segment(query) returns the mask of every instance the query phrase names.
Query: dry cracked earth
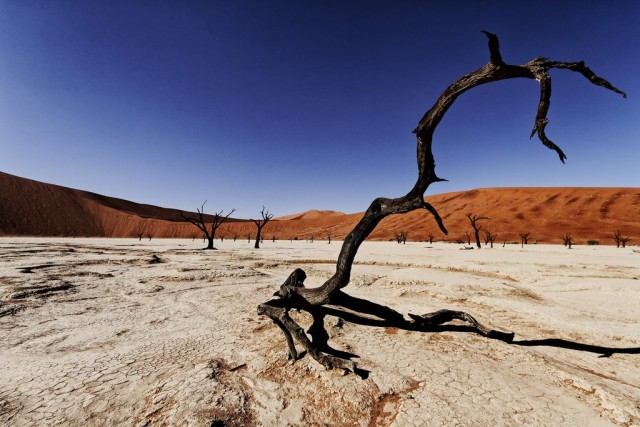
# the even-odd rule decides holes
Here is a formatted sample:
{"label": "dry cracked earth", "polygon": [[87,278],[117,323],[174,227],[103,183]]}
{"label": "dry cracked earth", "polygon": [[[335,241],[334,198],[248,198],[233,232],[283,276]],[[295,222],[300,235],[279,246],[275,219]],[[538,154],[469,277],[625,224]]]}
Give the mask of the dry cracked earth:
{"label": "dry cracked earth", "polygon": [[[326,370],[309,357],[289,363],[283,334],[266,318],[256,315],[256,305],[267,300],[296,266],[308,273],[307,286],[318,286],[331,275],[340,244],[289,242],[268,242],[258,251],[245,242],[221,242],[217,251],[200,251],[201,243],[184,240],[34,239],[0,239],[0,425],[167,426],[279,426],[290,425],[375,426],[447,425],[451,426],[538,425],[561,426],[640,425],[640,334],[637,323],[640,313],[640,253],[600,247],[599,251],[507,248],[478,251],[459,251],[455,245],[365,243],[360,251],[347,292],[403,311],[419,314],[443,308],[464,309],[492,327],[516,332],[514,344],[484,338],[463,328],[424,333],[358,325],[331,318],[327,320],[331,346],[358,355],[357,363],[369,372],[367,379]],[[291,314],[305,327],[310,323],[303,313]]]}

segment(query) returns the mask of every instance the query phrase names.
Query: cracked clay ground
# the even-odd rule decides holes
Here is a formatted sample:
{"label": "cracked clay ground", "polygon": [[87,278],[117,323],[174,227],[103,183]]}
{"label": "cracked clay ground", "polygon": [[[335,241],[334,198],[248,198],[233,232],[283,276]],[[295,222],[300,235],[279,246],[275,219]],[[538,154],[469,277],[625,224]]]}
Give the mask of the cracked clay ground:
{"label": "cracked clay ground", "polygon": [[[399,312],[420,314],[444,308],[465,310],[490,327],[516,332],[514,344],[491,340],[464,330],[425,333],[350,324],[329,317],[327,325],[333,347],[358,355],[357,364],[370,372],[367,379],[326,370],[308,356],[290,365],[282,332],[267,319],[256,315],[256,305],[267,300],[296,266],[305,269],[308,286],[318,286],[331,275],[341,242],[265,242],[259,251],[246,242],[217,241],[218,251],[201,251],[202,242],[188,240],[44,239],[2,238],[0,242],[0,425],[167,426],[282,426],[286,425],[377,426],[509,426],[513,425],[560,426],[640,425],[640,249],[576,246],[571,251],[561,246],[534,245],[463,251],[453,244],[367,242],[360,248],[347,293],[390,306]],[[291,315],[304,326],[310,325],[303,312]]]}

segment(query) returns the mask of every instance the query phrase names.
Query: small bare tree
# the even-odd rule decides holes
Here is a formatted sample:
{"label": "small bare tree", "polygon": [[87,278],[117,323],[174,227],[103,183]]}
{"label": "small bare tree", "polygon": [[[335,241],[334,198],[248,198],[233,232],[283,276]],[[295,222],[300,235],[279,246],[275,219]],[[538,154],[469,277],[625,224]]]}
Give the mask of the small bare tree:
{"label": "small bare tree", "polygon": [[493,248],[493,246],[494,242],[497,237],[497,233],[495,236],[490,230],[486,230],[484,231],[485,239],[485,245],[490,245],[491,248]]}
{"label": "small bare tree", "polygon": [[329,229],[327,232],[327,236],[328,244],[331,244],[332,234],[332,233]]}
{"label": "small bare tree", "polygon": [[468,246],[469,245],[471,245],[471,234],[467,231],[465,231],[465,234]]}
{"label": "small bare tree", "polygon": [[615,240],[618,249],[621,245],[624,249],[625,248],[627,243],[631,240],[630,237],[624,237],[620,231],[621,230],[616,230],[611,238]]}
{"label": "small bare tree", "polygon": [[563,245],[569,249],[571,249],[572,243],[572,237],[570,233],[567,233],[560,236],[560,237],[563,243]]}
{"label": "small bare tree", "polygon": [[428,237],[429,243],[429,244],[433,244],[433,242],[435,238],[434,234],[433,233],[429,233]]}
{"label": "small bare tree", "polygon": [[149,241],[153,240],[152,239],[152,235],[149,233],[146,234],[146,235]]}
{"label": "small bare tree", "polygon": [[142,231],[139,231],[136,235],[138,236],[139,240],[140,242],[144,234]]}
{"label": "small bare tree", "polygon": [[406,231],[402,231],[394,233],[394,237],[398,244],[403,243],[401,244],[406,244],[406,241],[408,236],[408,232]]}
{"label": "small bare tree", "polygon": [[467,214],[467,218],[468,218],[474,231],[477,247],[479,250],[481,247],[481,245],[479,233],[482,227],[476,223],[481,220],[486,220],[490,218],[486,217],[479,217],[475,215]]}
{"label": "small bare tree", "polygon": [[521,239],[521,243],[522,247],[526,244],[528,244],[528,242],[530,234],[529,232],[525,233],[520,233],[519,235]]}
{"label": "small bare tree", "polygon": [[267,223],[272,219],[274,215],[272,214],[263,206],[261,212],[261,219],[255,220],[251,219],[255,224],[257,228],[257,233],[254,248],[259,249],[259,245],[262,240],[261,235],[262,230]]}
{"label": "small bare tree", "polygon": [[200,208],[196,210],[199,213],[195,216],[187,216],[181,211],[179,211],[181,218],[195,225],[199,230],[203,232],[205,238],[208,242],[206,249],[211,250],[215,250],[214,244],[215,234],[218,229],[229,217],[235,210],[235,208],[230,211],[227,215],[223,215],[223,211],[213,214],[210,227],[208,229],[206,218],[204,212],[204,206],[208,200],[205,200]]}

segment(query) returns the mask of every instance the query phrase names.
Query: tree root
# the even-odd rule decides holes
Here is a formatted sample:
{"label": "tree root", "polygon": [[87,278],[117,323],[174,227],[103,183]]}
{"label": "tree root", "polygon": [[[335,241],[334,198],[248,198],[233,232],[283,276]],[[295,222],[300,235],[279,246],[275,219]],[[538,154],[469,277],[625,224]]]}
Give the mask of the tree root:
{"label": "tree root", "polygon": [[[395,327],[407,330],[429,332],[433,328],[455,320],[460,320],[470,324],[469,331],[478,333],[486,337],[512,343],[514,334],[487,328],[466,312],[445,309],[421,315],[408,314],[412,321],[406,320],[402,314],[388,307],[348,295],[339,290],[330,301],[336,304],[311,306],[307,304],[300,304],[301,299],[294,296],[296,289],[302,288],[301,282],[297,288],[287,287],[284,297],[268,301],[258,306],[258,314],[268,316],[283,332],[289,349],[289,360],[295,362],[300,356],[296,348],[296,340],[306,352],[327,369],[343,369],[346,373],[351,372],[363,377],[364,370],[358,368],[355,362],[349,359],[355,355],[331,348],[328,343],[329,337],[324,325],[324,319],[328,314],[358,324],[383,327]],[[297,309],[309,312],[313,318],[313,322],[307,332],[289,316],[289,309]],[[300,275],[302,271],[298,269],[294,274]]]}
{"label": "tree root", "polygon": [[[333,356],[323,352],[308,337],[301,326],[296,323],[288,314],[288,308],[273,306],[272,301],[258,305],[258,314],[266,315],[278,325],[285,335],[289,349],[289,359],[295,362],[298,358],[298,354],[293,340],[293,336],[313,358],[328,369],[340,368],[346,371],[355,373],[357,370],[355,362],[348,359]],[[325,334],[327,334],[323,327],[321,327]]]}

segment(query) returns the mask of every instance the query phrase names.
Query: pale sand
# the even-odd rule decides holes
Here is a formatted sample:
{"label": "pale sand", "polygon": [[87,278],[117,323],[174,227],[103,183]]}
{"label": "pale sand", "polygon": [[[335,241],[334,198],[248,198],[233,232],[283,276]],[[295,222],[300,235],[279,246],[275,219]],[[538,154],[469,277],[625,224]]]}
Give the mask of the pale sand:
{"label": "pale sand", "polygon": [[[639,425],[640,417],[640,248],[575,246],[571,251],[561,246],[533,245],[461,250],[454,244],[365,242],[358,253],[348,293],[387,305],[401,312],[420,314],[442,308],[463,309],[491,327],[516,332],[515,341],[562,339],[533,346],[509,344],[461,331],[422,333],[347,324],[338,329],[335,318],[327,319],[333,347],[359,355],[358,366],[371,371],[367,380],[325,369],[309,357],[288,364],[286,343],[280,330],[269,319],[257,316],[255,307],[268,299],[295,267],[301,267],[308,273],[307,286],[318,286],[333,273],[336,256],[341,242],[265,241],[260,251],[245,241],[216,241],[219,251],[201,251],[202,240],[58,239],[1,238],[0,245],[0,350],[0,425],[77,425],[100,426],[211,425],[215,419],[227,425],[448,425],[541,425],[558,426]],[[594,346],[627,349],[601,358],[605,350]],[[304,314],[291,313],[304,327],[310,324]]]}

